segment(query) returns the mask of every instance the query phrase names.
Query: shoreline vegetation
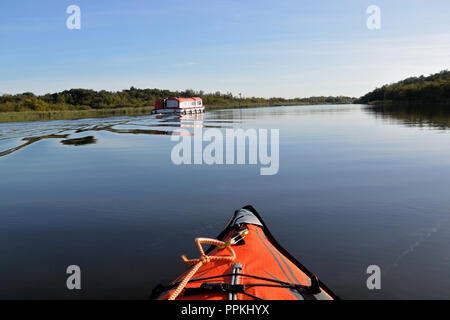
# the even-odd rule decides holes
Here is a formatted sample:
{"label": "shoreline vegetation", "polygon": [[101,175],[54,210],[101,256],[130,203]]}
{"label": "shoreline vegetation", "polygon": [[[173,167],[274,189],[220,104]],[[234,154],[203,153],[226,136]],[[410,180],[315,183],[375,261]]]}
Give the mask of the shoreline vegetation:
{"label": "shoreline vegetation", "polygon": [[350,104],[356,99],[352,97],[317,97],[288,99],[282,98],[271,98],[267,99],[255,97],[241,98],[230,93],[206,93],[189,89],[184,91],[173,91],[154,89],[137,89],[133,87],[129,89],[113,92],[103,90],[99,91],[87,89],[75,89],[67,90],[57,93],[41,95],[37,96],[29,92],[13,95],[3,94],[0,98],[0,122],[14,122],[60,120],[100,117],[123,116],[129,116],[150,114],[156,100],[173,96],[182,97],[189,97],[198,96],[202,98],[207,110],[214,110],[232,108],[242,108],[276,106],[330,104]]}
{"label": "shoreline vegetation", "polygon": [[407,106],[427,105],[428,104],[450,106],[450,71],[444,70],[440,72],[429,76],[411,77],[401,81],[383,86],[372,91],[359,98],[354,100],[354,104],[384,105],[394,107],[398,105],[402,107]]}
{"label": "shoreline vegetation", "polygon": [[189,89],[184,91],[174,91],[155,89],[138,89],[133,87],[120,91],[114,92],[102,90],[98,91],[87,89],[72,89],[50,94],[38,95],[28,92],[12,95],[6,94],[0,95],[0,122],[13,122],[63,120],[103,117],[145,115],[150,113],[156,100],[171,97],[191,97],[198,96],[202,98],[207,110],[214,110],[232,108],[240,108],[328,104],[365,104],[378,106],[382,105],[394,108],[414,107],[420,105],[436,105],[450,107],[450,71],[446,70],[429,76],[411,77],[404,80],[377,88],[359,98],[340,96],[325,96],[287,99],[283,98],[271,98],[249,97],[243,98],[222,92],[208,93]]}

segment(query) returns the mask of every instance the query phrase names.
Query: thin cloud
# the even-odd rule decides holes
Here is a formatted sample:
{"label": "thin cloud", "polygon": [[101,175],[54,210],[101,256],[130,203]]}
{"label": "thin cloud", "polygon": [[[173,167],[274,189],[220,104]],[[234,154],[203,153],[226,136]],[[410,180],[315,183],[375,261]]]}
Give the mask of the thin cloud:
{"label": "thin cloud", "polygon": [[171,65],[174,67],[187,67],[192,66],[198,64],[194,62],[187,62],[185,63],[179,63]]}

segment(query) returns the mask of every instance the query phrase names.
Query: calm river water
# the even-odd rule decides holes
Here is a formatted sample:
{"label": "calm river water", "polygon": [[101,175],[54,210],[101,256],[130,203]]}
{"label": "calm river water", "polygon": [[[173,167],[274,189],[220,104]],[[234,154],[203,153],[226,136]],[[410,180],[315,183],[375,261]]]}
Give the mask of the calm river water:
{"label": "calm river water", "polygon": [[[159,118],[152,116],[0,124],[0,298],[121,298],[147,299],[154,285],[172,280],[186,268],[180,260],[180,254],[197,255],[193,240],[195,236],[216,237],[235,209],[251,203],[261,214],[279,242],[340,296],[345,299],[450,298],[450,145],[449,116],[442,112],[422,114],[369,109],[359,105],[260,108],[211,111],[203,115]],[[279,173],[271,176],[260,175],[260,165],[174,165],[171,160],[171,151],[176,142],[171,141],[170,133],[181,127],[193,131],[194,127],[227,129],[231,128],[280,129]],[[66,290],[66,267],[73,264],[80,265],[82,272],[82,290]],[[381,266],[381,290],[367,290],[368,265]]]}

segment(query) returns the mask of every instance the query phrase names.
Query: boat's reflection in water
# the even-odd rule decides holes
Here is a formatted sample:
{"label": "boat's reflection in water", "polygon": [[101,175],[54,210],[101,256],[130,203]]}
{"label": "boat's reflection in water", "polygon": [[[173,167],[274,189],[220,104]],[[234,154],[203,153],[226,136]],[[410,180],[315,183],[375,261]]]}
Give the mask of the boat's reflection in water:
{"label": "boat's reflection in water", "polygon": [[[202,113],[198,114],[180,115],[179,120],[180,128],[189,129],[199,128],[203,128],[204,126],[204,114]],[[185,132],[181,132],[179,133],[183,133]]]}

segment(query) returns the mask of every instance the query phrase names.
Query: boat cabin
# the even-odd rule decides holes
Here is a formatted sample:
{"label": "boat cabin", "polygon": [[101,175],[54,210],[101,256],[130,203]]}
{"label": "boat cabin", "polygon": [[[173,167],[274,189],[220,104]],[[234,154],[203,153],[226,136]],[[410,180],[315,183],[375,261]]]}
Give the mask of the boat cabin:
{"label": "boat cabin", "polygon": [[152,114],[163,113],[197,113],[204,112],[204,106],[201,98],[197,97],[187,98],[183,98],[173,97],[166,99],[160,99],[155,102],[155,106],[153,110],[152,109]]}

